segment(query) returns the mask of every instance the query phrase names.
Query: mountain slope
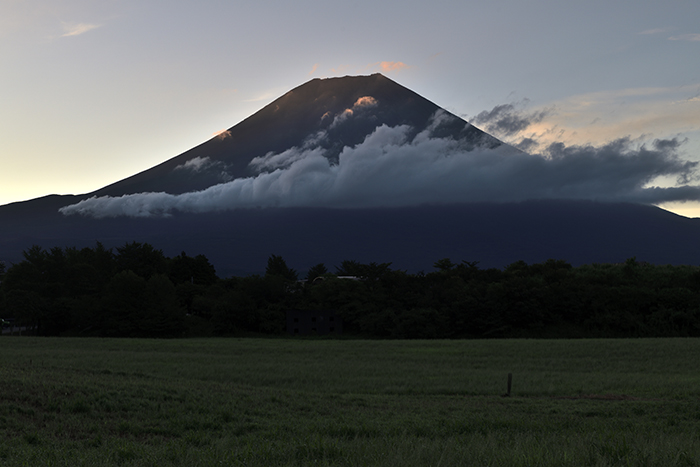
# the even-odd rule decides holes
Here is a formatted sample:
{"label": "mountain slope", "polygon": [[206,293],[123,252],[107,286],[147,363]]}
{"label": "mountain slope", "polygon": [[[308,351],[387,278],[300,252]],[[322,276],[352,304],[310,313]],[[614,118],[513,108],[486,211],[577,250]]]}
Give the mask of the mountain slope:
{"label": "mountain slope", "polygon": [[393,262],[393,267],[414,271],[429,271],[436,260],[447,257],[455,261],[478,261],[480,267],[503,267],[518,260],[534,263],[552,258],[566,260],[574,264],[621,262],[630,257],[656,264],[700,264],[700,219],[688,219],[655,207],[634,204],[544,200],[519,203],[477,203],[452,205],[365,209],[287,208],[252,209],[200,214],[184,214],[163,218],[94,218],[48,215],[9,222],[6,207],[0,207],[0,259],[11,262],[21,261],[21,252],[34,244],[49,248],[56,246],[93,247],[98,240],[111,249],[132,241],[150,243],[172,257],[184,251],[191,255],[206,254],[221,276],[262,273],[270,253],[283,256],[291,267],[303,271],[322,261],[331,269],[345,259],[363,262]]}

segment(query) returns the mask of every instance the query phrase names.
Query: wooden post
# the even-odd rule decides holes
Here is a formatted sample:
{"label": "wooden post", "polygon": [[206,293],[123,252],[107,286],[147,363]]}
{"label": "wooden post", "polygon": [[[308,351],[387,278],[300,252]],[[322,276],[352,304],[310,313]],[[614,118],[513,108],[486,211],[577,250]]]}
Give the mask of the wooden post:
{"label": "wooden post", "polygon": [[507,382],[507,391],[506,393],[501,396],[503,397],[510,397],[511,393],[512,379],[512,373],[508,373]]}

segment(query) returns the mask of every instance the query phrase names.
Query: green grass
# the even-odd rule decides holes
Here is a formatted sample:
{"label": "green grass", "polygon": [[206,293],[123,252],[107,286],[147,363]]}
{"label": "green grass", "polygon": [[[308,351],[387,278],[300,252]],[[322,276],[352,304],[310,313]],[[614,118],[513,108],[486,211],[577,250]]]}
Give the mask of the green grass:
{"label": "green grass", "polygon": [[[245,465],[250,466],[305,465],[449,466],[453,465],[506,466],[638,466],[700,465],[700,339],[583,340],[388,341],[249,339],[151,340],[87,339],[54,339],[6,337],[0,340],[0,465],[59,466],[125,465],[144,466]],[[504,398],[508,372],[513,374],[512,397]]]}

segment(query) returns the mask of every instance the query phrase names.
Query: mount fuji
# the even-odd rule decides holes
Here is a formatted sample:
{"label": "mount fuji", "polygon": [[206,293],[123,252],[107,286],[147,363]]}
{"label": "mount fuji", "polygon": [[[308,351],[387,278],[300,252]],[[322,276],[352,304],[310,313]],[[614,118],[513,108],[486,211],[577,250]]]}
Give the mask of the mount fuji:
{"label": "mount fuji", "polygon": [[632,256],[651,263],[700,264],[700,220],[684,218],[651,205],[660,195],[663,200],[697,189],[688,186],[665,190],[645,187],[649,174],[616,178],[599,173],[600,164],[614,164],[635,174],[641,164],[653,165],[653,174],[685,174],[693,167],[665,153],[663,141],[653,148],[602,157],[601,153],[541,156],[527,154],[497,139],[388,78],[378,75],[312,80],[292,90],[248,118],[206,142],[156,166],[91,193],[72,196],[50,196],[0,207],[0,260],[16,262],[29,246],[94,246],[96,240],[111,248],[131,241],[148,242],[171,256],[183,251],[206,254],[221,276],[261,272],[270,254],[282,255],[292,267],[302,271],[319,262],[334,265],[347,258],[362,262],[392,262],[394,267],[412,271],[427,270],[438,259],[478,261],[481,267],[501,267],[518,260],[537,262],[550,258],[563,259],[574,264],[623,261]]}

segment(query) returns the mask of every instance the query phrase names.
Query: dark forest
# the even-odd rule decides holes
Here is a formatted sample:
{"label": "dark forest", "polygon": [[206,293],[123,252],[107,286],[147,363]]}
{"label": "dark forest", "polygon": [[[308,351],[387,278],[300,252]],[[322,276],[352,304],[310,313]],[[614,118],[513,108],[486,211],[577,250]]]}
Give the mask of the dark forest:
{"label": "dark forest", "polygon": [[31,248],[25,251],[23,260],[8,267],[0,266],[0,315],[43,336],[158,337],[286,335],[286,311],[332,311],[343,320],[344,337],[413,339],[448,338],[555,338],[700,336],[700,267],[651,265],[632,258],[621,264],[594,264],[575,267],[563,260],[549,260],[534,265],[519,261],[501,269],[480,269],[478,262],[439,259],[429,266],[431,271],[413,274],[391,268],[391,263],[359,263],[350,259],[333,266],[332,273],[325,264],[315,265],[303,278],[278,255],[270,255],[264,275],[220,278],[206,256],[181,254],[170,258],[149,244],[132,242],[112,251],[97,243],[94,248]]}

